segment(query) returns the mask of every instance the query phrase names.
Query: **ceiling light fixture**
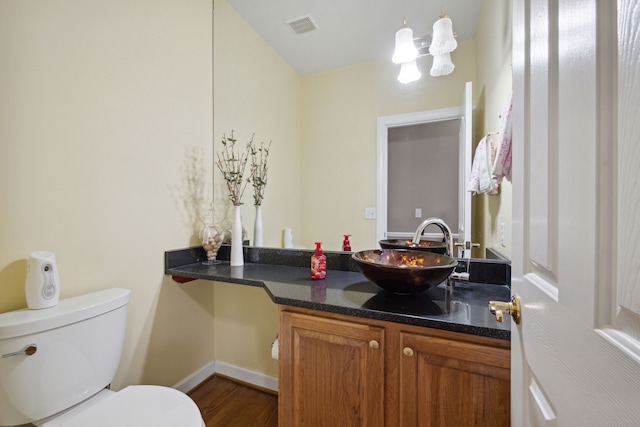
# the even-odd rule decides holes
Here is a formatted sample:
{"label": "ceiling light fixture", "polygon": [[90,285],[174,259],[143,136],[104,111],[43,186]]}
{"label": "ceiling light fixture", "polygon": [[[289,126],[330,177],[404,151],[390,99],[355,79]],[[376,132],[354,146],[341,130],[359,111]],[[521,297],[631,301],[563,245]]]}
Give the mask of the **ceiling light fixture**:
{"label": "ceiling light fixture", "polygon": [[429,74],[434,77],[447,75],[452,73],[455,67],[450,57],[450,53],[445,53],[440,55],[434,55],[433,64]]}
{"label": "ceiling light fixture", "polygon": [[445,14],[442,14],[439,18],[433,25],[433,35],[432,42],[429,48],[429,52],[434,56],[449,53],[456,49],[457,45],[457,42],[454,36],[451,19]]}
{"label": "ceiling light fixture", "polygon": [[417,66],[416,59],[410,62],[405,62],[401,64],[401,70],[398,76],[398,81],[404,84],[412,82],[421,79],[421,74]]}
{"label": "ceiling light fixture", "polygon": [[429,54],[434,57],[430,75],[435,77],[449,75],[455,67],[449,54],[458,47],[451,19],[443,11],[433,26],[433,34],[413,39],[413,32],[407,25],[406,20],[403,20],[403,27],[396,32],[395,40],[396,40],[394,53],[392,59],[394,63],[402,65],[398,80],[402,83],[409,83],[418,80],[421,76],[416,63],[416,58]]}
{"label": "ceiling light fixture", "polygon": [[413,33],[412,29],[407,27],[406,20],[403,20],[403,27],[395,33],[395,49],[392,57],[392,61],[397,64],[407,63],[415,60],[418,55],[417,49],[415,47],[413,39]]}

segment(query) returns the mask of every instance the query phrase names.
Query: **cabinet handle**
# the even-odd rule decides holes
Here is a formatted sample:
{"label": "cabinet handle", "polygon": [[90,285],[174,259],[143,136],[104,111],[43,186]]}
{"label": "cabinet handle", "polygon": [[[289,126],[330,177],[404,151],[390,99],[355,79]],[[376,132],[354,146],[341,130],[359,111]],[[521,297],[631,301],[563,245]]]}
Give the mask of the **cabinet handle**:
{"label": "cabinet handle", "polygon": [[403,354],[406,356],[410,357],[414,355],[414,351],[409,347],[405,347],[403,350]]}
{"label": "cabinet handle", "polygon": [[377,349],[379,348],[379,344],[378,341],[374,340],[371,340],[369,343],[370,348],[373,349]]}

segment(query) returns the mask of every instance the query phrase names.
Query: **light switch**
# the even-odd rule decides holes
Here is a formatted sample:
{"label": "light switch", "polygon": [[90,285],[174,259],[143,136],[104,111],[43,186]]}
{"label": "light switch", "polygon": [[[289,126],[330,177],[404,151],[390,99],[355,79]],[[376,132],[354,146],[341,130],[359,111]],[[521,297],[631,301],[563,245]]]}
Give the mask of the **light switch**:
{"label": "light switch", "polygon": [[422,218],[422,209],[420,208],[416,208],[415,211],[415,218]]}
{"label": "light switch", "polygon": [[376,219],[376,208],[365,208],[365,219]]}

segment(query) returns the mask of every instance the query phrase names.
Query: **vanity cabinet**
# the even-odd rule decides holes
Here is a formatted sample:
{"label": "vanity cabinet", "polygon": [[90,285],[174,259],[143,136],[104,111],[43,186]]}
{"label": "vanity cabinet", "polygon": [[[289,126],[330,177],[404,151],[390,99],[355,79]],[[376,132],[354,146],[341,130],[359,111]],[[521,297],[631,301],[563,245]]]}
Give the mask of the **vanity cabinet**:
{"label": "vanity cabinet", "polygon": [[279,423],[280,427],[323,426],[510,426],[510,342],[503,340],[304,309],[280,306],[279,355]]}
{"label": "vanity cabinet", "polygon": [[459,340],[454,336],[448,337],[429,336],[428,332],[422,333],[400,332],[400,345],[403,355],[399,357],[400,381],[398,405],[401,426],[510,426],[510,350],[501,346],[494,346],[495,343],[467,342]]}
{"label": "vanity cabinet", "polygon": [[279,396],[279,426],[384,426],[384,363],[385,331],[382,327],[283,310],[280,317]]}

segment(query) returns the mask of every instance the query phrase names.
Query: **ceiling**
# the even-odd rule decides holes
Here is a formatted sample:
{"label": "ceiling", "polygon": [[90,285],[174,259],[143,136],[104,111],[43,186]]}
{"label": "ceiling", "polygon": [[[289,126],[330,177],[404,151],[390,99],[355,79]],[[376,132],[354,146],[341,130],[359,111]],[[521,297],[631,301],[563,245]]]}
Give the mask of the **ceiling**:
{"label": "ceiling", "polygon": [[[226,0],[256,31],[268,43],[301,75],[305,75],[353,64],[392,57],[395,32],[401,27],[404,17],[416,37],[432,33],[432,24],[438,19],[442,9],[452,20],[458,42],[475,38],[477,22],[484,0],[288,0]],[[294,33],[286,22],[309,14],[318,29],[298,35]]]}

